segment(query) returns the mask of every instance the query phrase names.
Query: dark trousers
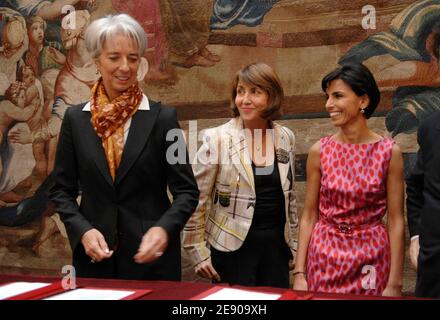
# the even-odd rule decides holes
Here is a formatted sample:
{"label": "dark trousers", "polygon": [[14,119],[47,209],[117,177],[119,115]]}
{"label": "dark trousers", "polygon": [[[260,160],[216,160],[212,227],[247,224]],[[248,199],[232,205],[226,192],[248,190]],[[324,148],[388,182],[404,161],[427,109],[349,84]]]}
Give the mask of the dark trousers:
{"label": "dark trousers", "polygon": [[440,275],[432,273],[425,272],[418,270],[417,274],[417,278],[415,290],[415,296],[423,298],[440,298]]}
{"label": "dark trousers", "polygon": [[242,246],[238,250],[231,252],[225,252],[219,251],[211,247],[211,258],[214,267],[221,277],[221,282],[228,283],[232,285],[255,286],[267,286],[289,288],[289,268],[288,264],[291,257],[290,250],[285,241],[283,231],[278,229],[272,230],[254,230],[251,228]]}

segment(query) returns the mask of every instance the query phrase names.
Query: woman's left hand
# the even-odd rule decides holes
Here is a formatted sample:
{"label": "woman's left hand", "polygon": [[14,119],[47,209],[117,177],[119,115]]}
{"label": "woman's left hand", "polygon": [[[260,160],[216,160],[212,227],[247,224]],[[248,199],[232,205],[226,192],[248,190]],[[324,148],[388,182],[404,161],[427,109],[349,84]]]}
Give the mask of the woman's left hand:
{"label": "woman's left hand", "polygon": [[147,263],[152,262],[162,256],[167,247],[168,243],[168,235],[166,231],[161,227],[151,227],[146,233],[143,237],[139,248],[137,253],[134,257],[134,260],[138,263]]}
{"label": "woman's left hand", "polygon": [[388,284],[384,290],[382,294],[382,296],[395,297],[403,296],[402,295],[402,286],[398,286],[390,285]]}

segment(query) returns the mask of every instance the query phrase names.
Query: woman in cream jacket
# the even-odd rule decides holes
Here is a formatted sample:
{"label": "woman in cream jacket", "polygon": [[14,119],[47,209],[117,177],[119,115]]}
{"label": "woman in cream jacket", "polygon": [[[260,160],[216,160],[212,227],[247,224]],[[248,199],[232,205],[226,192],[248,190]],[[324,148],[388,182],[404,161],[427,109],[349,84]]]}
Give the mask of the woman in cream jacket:
{"label": "woman in cream jacket", "polygon": [[183,235],[183,245],[194,265],[197,274],[216,282],[253,286],[266,286],[289,287],[289,265],[292,266],[296,251],[297,214],[294,181],[295,137],[288,128],[276,124],[272,120],[280,115],[283,92],[279,79],[271,67],[263,63],[254,63],[240,70],[235,77],[232,88],[231,107],[236,117],[225,124],[205,131],[202,145],[197,154],[193,168],[200,192],[199,205],[185,227]]}

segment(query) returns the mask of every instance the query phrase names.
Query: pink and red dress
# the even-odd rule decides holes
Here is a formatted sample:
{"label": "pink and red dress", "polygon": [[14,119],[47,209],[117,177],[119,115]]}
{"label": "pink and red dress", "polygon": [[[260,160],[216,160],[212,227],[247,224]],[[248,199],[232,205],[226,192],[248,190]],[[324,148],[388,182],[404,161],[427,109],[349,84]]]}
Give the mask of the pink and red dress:
{"label": "pink and red dress", "polygon": [[329,136],[321,139],[320,161],[321,165],[321,181],[319,205],[319,219],[314,227],[309,245],[307,261],[307,272],[308,290],[313,291],[358,294],[381,295],[386,286],[390,270],[390,245],[387,231],[382,221],[387,209],[387,200],[386,179],[392,153],[394,141],[388,138],[384,138],[374,143],[362,144],[349,144],[335,141]]}

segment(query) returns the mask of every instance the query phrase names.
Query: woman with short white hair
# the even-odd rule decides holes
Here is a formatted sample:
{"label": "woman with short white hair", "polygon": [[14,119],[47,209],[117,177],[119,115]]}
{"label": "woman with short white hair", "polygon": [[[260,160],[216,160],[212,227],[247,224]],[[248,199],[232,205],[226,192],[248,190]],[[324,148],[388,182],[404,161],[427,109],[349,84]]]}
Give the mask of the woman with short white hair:
{"label": "woman with short white hair", "polygon": [[[149,100],[139,87],[137,76],[141,58],[144,53],[147,43],[144,31],[137,21],[125,14],[103,17],[92,22],[85,32],[86,43],[101,76],[92,89],[90,102],[69,108],[66,112],[60,133],[54,171],[56,182],[51,191],[51,197],[66,227],[73,253],[73,262],[78,276],[83,277],[158,280],[180,280],[181,276],[179,233],[198,203],[198,190],[186,152],[184,163],[172,164],[166,160],[166,151],[170,145],[185,143],[178,124],[175,110]],[[173,141],[166,141],[167,132],[174,129],[181,134]],[[167,195],[167,186],[174,196],[171,204]],[[79,186],[82,192],[81,205],[77,205]]]}

